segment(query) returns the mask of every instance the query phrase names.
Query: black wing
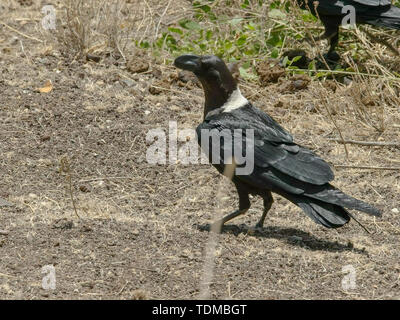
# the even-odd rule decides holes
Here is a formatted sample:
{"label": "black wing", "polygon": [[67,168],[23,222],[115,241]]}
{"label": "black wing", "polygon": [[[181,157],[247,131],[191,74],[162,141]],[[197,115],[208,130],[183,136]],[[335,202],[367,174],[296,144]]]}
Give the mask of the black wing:
{"label": "black wing", "polygon": [[[254,133],[254,167],[264,169],[272,167],[289,176],[304,182],[321,185],[333,180],[334,175],[329,165],[322,159],[309,150],[294,143],[291,135],[269,116],[260,110],[250,105],[236,110],[229,113],[222,113],[207,120],[198,126],[197,133],[200,141],[201,130],[206,130],[210,131],[214,129],[215,134],[224,130],[230,130],[233,138],[233,130],[238,129],[242,129],[242,139],[232,139],[232,145],[221,144],[221,151],[230,147],[231,152],[237,148],[246,149],[246,145],[252,142],[250,137],[246,136],[246,129],[252,129]],[[253,173],[248,176],[252,179],[255,174]],[[221,161],[224,156],[220,155]]]}
{"label": "black wing", "polygon": [[372,9],[374,10],[378,7],[386,7],[391,5],[391,0],[344,0],[340,1],[332,0],[320,0],[317,7],[314,6],[314,0],[309,0],[302,2],[304,0],[298,0],[302,9],[309,9],[315,16],[315,12],[314,7],[318,11],[318,15],[329,16],[338,16],[340,17],[347,13],[347,11],[343,13],[342,11],[345,6],[350,5],[354,7],[358,13],[366,11]]}
{"label": "black wing", "polygon": [[343,1],[346,2],[352,2],[363,5],[370,6],[374,6],[374,7],[391,5],[391,0],[353,0],[349,1]]}

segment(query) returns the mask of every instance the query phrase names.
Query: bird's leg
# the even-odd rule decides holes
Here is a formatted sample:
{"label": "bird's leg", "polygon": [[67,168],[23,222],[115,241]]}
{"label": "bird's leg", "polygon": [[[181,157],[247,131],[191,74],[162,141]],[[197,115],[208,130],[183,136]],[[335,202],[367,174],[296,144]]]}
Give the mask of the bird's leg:
{"label": "bird's leg", "polygon": [[273,198],[271,192],[267,192],[269,193],[264,197],[264,210],[262,215],[259,221],[256,225],[256,228],[262,228],[267,214],[271,207],[273,203]]}
{"label": "bird's leg", "polygon": [[336,34],[332,36],[329,40],[330,47],[327,54],[327,58],[332,61],[337,61],[341,58],[340,57],[335,50],[336,46],[337,46],[339,37],[339,33],[337,31]]}
{"label": "bird's leg", "polygon": [[[326,26],[325,27],[325,32],[321,35],[317,37],[314,38],[315,41],[319,41],[322,40],[327,39],[331,41],[336,35],[337,38],[338,34],[338,27],[330,26],[332,25],[328,25]],[[335,46],[337,44],[336,42]]]}
{"label": "bird's leg", "polygon": [[338,44],[339,37],[339,33],[338,30],[337,30],[334,35],[332,35],[329,39],[329,43],[330,47],[328,51],[328,54],[334,52],[336,47]]}
{"label": "bird's leg", "polygon": [[217,221],[213,223],[213,225],[216,229],[216,230],[220,231],[223,225],[228,221],[234,218],[247,212],[250,207],[250,204],[249,195],[247,191],[239,185],[235,184],[236,186],[239,197],[239,209]]}
{"label": "bird's leg", "polygon": [[[329,43],[329,49],[327,55],[326,53],[326,58],[333,61],[338,61],[340,58],[338,54],[336,53],[335,49],[338,43],[339,35],[339,27],[335,25],[326,23],[328,24],[324,24],[325,28],[325,32],[321,35],[317,37],[313,38],[315,42],[327,39]],[[314,45],[314,43],[311,43],[307,38],[307,41]]]}
{"label": "bird's leg", "polygon": [[325,27],[325,31],[323,35],[317,38],[316,41],[323,39],[327,39],[329,43],[329,49],[326,55],[326,59],[333,61],[338,61],[341,57],[336,53],[335,49],[338,43],[339,37],[339,25],[336,23],[331,23],[329,19],[325,19],[324,18],[323,23]]}

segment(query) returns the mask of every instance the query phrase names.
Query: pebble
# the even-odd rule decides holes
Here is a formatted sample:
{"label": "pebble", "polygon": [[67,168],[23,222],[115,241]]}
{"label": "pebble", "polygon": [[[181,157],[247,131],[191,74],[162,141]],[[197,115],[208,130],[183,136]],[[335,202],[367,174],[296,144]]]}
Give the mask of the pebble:
{"label": "pebble", "polygon": [[288,237],[290,240],[295,241],[301,241],[304,239],[302,237],[296,236],[295,235],[293,236]]}

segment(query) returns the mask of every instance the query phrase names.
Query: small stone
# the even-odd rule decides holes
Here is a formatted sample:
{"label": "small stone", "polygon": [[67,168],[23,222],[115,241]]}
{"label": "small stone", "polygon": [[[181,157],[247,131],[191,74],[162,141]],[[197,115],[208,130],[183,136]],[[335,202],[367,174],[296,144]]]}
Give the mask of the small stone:
{"label": "small stone", "polygon": [[42,142],[49,141],[51,137],[49,136],[51,135],[44,135],[43,136],[42,135],[40,139]]}
{"label": "small stone", "polygon": [[303,240],[303,238],[298,236],[294,236],[296,235],[292,236],[291,236],[287,238],[293,241],[298,241],[299,242]]}
{"label": "small stone", "polygon": [[96,55],[90,54],[88,53],[86,56],[86,58],[88,61],[99,62],[101,58],[101,57]]}
{"label": "small stone", "polygon": [[94,283],[90,281],[86,282],[81,283],[81,286],[87,288],[92,289],[94,287]]}
{"label": "small stone", "polygon": [[12,207],[13,205],[13,204],[5,200],[0,198],[0,208],[3,207]]}
{"label": "small stone", "polygon": [[128,87],[132,87],[135,83],[133,80],[129,79],[125,79],[121,80],[122,83]]}
{"label": "small stone", "polygon": [[149,63],[143,59],[133,59],[127,63],[127,70],[132,73],[141,73],[146,72],[149,68]]}
{"label": "small stone", "polygon": [[80,185],[79,188],[80,191],[86,193],[90,192],[90,188],[88,186],[84,185]]}
{"label": "small stone", "polygon": [[67,218],[63,218],[61,219],[57,219],[59,220],[55,221],[52,227],[52,228],[57,229],[71,229],[73,226],[73,222],[70,220],[65,219]]}
{"label": "small stone", "polygon": [[83,225],[81,229],[81,231],[85,232],[89,232],[93,230],[92,228],[86,225]]}

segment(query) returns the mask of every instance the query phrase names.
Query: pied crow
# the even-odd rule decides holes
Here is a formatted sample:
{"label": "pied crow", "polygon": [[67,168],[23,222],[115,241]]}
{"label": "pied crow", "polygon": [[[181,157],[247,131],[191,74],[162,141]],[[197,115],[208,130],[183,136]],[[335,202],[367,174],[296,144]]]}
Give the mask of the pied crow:
{"label": "pied crow", "polygon": [[[217,170],[222,173],[227,163],[225,151],[228,150],[228,155],[233,155],[235,163],[239,163],[238,168],[251,167],[251,171],[239,174],[237,169],[232,178],[239,197],[239,209],[218,221],[221,226],[226,222],[246,212],[250,207],[249,194],[262,196],[264,202],[264,211],[256,227],[262,228],[267,213],[271,207],[273,200],[271,192],[279,194],[298,206],[315,222],[329,228],[337,228],[347,223],[352,216],[345,208],[359,210],[375,216],[381,216],[380,211],[367,203],[356,199],[344,193],[328,183],[334,179],[334,175],[329,165],[322,159],[306,148],[295,143],[292,136],[271,117],[253,105],[241,93],[236,81],[224,61],[215,56],[201,56],[188,54],[175,58],[174,65],[179,68],[193,72],[202,84],[205,96],[205,101],[203,121],[196,129],[199,144]],[[236,149],[246,152],[246,163],[241,163],[236,158]],[[247,156],[252,149],[252,158]],[[227,140],[226,132],[230,135]]]}
{"label": "pied crow", "polygon": [[321,36],[316,38],[316,40],[328,39],[330,47],[327,56],[329,59],[338,60],[338,56],[335,49],[338,43],[339,35],[339,27],[342,23],[343,19],[349,21],[346,17],[351,13],[348,6],[354,7],[355,17],[355,23],[360,24],[368,24],[376,26],[380,26],[400,30],[400,8],[391,4],[391,0],[321,0],[317,1],[313,0],[296,0],[301,8],[310,10],[312,14],[321,20],[325,28],[325,32]]}

